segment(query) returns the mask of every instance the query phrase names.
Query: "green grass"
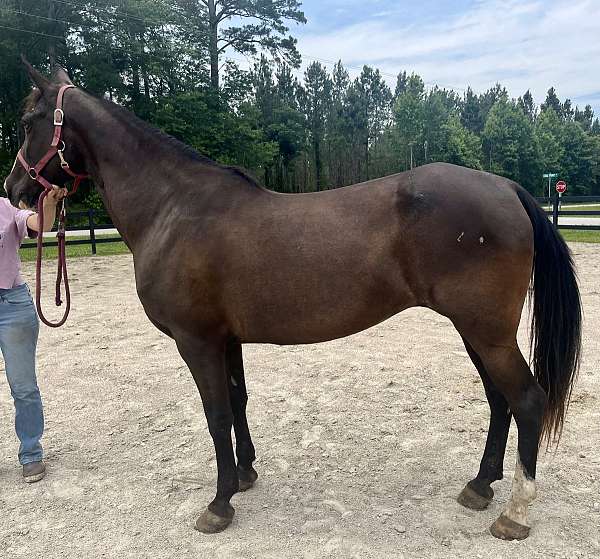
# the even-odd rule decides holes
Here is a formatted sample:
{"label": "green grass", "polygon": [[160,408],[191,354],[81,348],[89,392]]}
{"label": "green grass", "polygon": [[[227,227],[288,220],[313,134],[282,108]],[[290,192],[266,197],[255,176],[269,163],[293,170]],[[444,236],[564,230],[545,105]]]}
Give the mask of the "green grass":
{"label": "green grass", "polygon": [[[571,203],[569,204],[565,204],[561,205],[561,210],[566,210],[589,211],[600,211],[600,204],[587,204],[589,205],[581,204],[582,205],[576,204]],[[546,210],[553,210],[553,205],[548,206],[548,204],[543,204],[542,207]]]}
{"label": "green grass", "polygon": [[563,205],[560,209],[566,210],[589,211],[599,211],[600,209],[600,204],[594,205],[584,205],[571,204],[567,205]]}
{"label": "green grass", "polygon": [[[600,231],[561,230],[562,237],[568,242],[600,243]],[[122,254],[126,254],[130,251],[123,242],[115,242],[113,243],[105,243],[97,245],[97,256],[106,256]],[[67,246],[67,258],[92,256],[91,245],[77,245],[73,246]],[[36,250],[34,246],[33,248],[22,248],[20,251],[21,260],[25,262],[30,261],[35,261],[36,257]],[[44,249],[44,259],[57,259],[57,247],[48,247]],[[81,239],[88,239],[84,236],[79,237],[69,237],[70,240]]]}
{"label": "green grass", "polygon": [[[97,256],[103,256],[129,253],[129,250],[123,242],[115,242],[111,243],[103,243],[97,245]],[[71,246],[67,245],[67,258],[92,256],[92,250],[91,245],[77,245]],[[20,248],[21,261],[34,261],[36,258],[36,249],[34,245],[32,248]],[[44,259],[57,259],[57,247],[46,247],[44,250]],[[69,240],[88,239],[89,237],[83,236],[67,237],[67,243]],[[46,240],[52,241],[55,240],[55,237],[51,237]],[[98,239],[103,237],[97,234]],[[111,237],[109,235],[104,237]]]}
{"label": "green grass", "polygon": [[569,242],[599,243],[600,243],[600,230],[592,230],[588,231],[582,230],[560,230],[561,233],[564,239]]}

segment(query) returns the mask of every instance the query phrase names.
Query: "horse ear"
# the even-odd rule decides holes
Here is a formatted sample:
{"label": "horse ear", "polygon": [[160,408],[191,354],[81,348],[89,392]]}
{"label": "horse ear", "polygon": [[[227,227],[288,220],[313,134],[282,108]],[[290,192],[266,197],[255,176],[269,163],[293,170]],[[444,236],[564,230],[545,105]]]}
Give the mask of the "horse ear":
{"label": "horse ear", "polygon": [[27,60],[24,55],[21,55],[21,59],[26,69],[29,76],[32,81],[42,92],[50,86],[50,81],[35,69]]}
{"label": "horse ear", "polygon": [[67,72],[64,68],[57,64],[54,69],[53,76],[54,81],[62,85],[73,85],[71,80]]}

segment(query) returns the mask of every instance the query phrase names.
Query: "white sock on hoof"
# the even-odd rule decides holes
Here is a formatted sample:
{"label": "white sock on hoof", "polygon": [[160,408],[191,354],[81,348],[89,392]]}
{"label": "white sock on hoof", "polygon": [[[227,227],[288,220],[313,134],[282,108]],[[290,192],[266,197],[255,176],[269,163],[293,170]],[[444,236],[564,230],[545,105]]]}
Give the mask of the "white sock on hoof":
{"label": "white sock on hoof", "polygon": [[528,526],[528,506],[536,498],[536,489],[535,480],[528,478],[520,459],[518,451],[514,477],[512,482],[511,497],[504,515],[521,525]]}

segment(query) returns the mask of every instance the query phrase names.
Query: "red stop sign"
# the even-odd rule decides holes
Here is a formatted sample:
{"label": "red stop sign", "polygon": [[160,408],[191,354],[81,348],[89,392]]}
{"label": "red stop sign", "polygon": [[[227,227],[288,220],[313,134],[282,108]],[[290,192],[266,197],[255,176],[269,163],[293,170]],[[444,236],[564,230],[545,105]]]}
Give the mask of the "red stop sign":
{"label": "red stop sign", "polygon": [[561,194],[565,192],[567,188],[567,185],[565,181],[558,181],[556,184],[556,191]]}

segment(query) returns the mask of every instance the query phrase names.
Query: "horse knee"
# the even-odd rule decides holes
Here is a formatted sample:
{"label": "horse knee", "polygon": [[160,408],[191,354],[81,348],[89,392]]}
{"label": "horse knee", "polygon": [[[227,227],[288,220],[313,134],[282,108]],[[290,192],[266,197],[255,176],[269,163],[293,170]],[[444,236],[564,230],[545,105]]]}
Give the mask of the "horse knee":
{"label": "horse knee", "polygon": [[233,412],[209,412],[207,415],[207,420],[209,431],[213,439],[225,436],[229,437],[231,433],[231,429],[233,424]]}

